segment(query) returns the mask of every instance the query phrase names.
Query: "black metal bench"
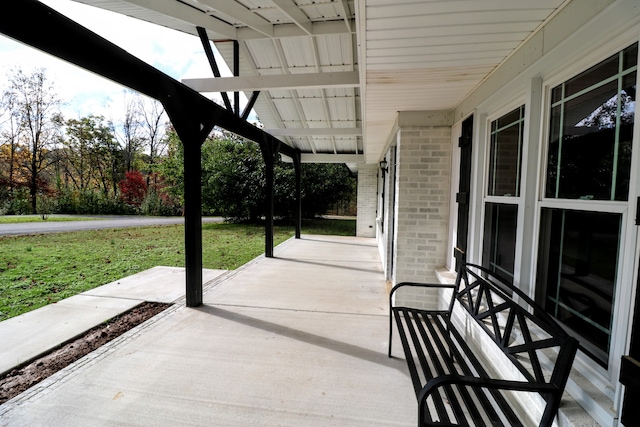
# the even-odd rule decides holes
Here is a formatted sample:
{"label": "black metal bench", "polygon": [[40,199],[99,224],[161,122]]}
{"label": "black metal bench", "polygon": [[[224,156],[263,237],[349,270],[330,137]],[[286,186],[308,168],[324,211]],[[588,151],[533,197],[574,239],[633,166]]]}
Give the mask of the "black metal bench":
{"label": "black metal bench", "polygon": [[[390,293],[390,320],[389,357],[391,357],[393,319],[395,318],[418,403],[418,426],[515,426],[531,424],[531,416],[539,418],[539,426],[552,426],[578,345],[558,324],[525,294],[479,266],[467,264],[460,267],[455,285],[439,284],[401,283],[395,286]],[[446,308],[431,310],[394,306],[392,297],[402,287],[430,288],[434,290],[450,290],[452,297]],[[523,405],[514,396],[514,391],[525,392],[531,400]]]}

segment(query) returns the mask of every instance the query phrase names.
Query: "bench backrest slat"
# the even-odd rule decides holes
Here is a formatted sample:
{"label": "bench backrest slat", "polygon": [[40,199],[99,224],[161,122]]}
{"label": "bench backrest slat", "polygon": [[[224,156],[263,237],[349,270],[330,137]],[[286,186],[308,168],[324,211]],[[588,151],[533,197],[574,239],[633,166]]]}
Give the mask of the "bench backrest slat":
{"label": "bench backrest slat", "polygon": [[[559,391],[553,395],[543,396],[552,407],[559,404],[560,397],[568,378],[577,348],[577,341],[568,335],[557,322],[523,292],[509,284],[485,268],[471,264],[461,265],[456,280],[455,296],[450,307],[450,313],[453,309],[453,302],[458,301],[484,330],[527,380],[536,383],[545,383],[554,385]],[[550,376],[546,379],[538,351],[552,350],[550,359],[553,363],[553,369]]]}

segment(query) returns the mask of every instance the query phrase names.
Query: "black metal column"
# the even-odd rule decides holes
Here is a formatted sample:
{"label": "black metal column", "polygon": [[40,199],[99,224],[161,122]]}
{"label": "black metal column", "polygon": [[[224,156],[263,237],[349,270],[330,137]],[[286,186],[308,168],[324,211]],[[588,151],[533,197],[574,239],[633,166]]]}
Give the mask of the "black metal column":
{"label": "black metal column", "polygon": [[[233,72],[236,77],[240,76],[239,53],[239,42],[236,40],[233,41],[234,55],[233,62],[234,68]],[[240,117],[240,94],[237,90],[234,93],[234,111],[236,116]]]}
{"label": "black metal column", "polygon": [[273,257],[274,244],[274,240],[273,236],[274,232],[274,172],[275,154],[272,145],[265,142],[265,143],[260,146],[265,165],[265,248],[265,255],[268,259]]}
{"label": "black metal column", "polygon": [[295,224],[295,238],[300,240],[301,236],[302,214],[301,185],[301,155],[298,151],[293,158],[294,167],[295,171],[295,193],[296,201]]}
{"label": "black metal column", "polygon": [[202,305],[202,229],[201,202],[202,198],[201,191],[201,146],[199,142],[183,141],[184,155],[184,178],[185,230],[185,259],[186,281],[186,306],[195,307]]}

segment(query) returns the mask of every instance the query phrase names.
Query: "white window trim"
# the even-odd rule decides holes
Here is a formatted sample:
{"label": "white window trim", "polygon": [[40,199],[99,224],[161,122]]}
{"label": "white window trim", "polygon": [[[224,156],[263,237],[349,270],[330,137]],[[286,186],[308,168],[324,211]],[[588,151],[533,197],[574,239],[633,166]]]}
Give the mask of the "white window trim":
{"label": "white window trim", "polygon": [[[620,366],[620,358],[628,347],[631,325],[629,316],[634,300],[632,292],[636,287],[638,264],[640,253],[640,245],[637,228],[634,223],[633,212],[636,198],[640,196],[640,166],[640,138],[639,107],[640,101],[636,100],[635,124],[632,142],[633,150],[631,163],[629,197],[627,202],[545,198],[547,166],[546,162],[549,146],[550,110],[551,89],[590,68],[639,40],[637,32],[634,38],[624,37],[599,49],[596,56],[589,55],[584,59],[564,69],[545,81],[541,115],[543,119],[540,134],[539,180],[538,184],[539,192],[535,210],[534,254],[536,266],[542,208],[557,208],[616,213],[622,214],[618,265],[613,304],[612,335],[607,369],[593,363],[591,358],[579,351],[574,362],[574,372],[580,372],[579,378],[572,377],[567,385],[567,389],[582,405],[593,413],[602,413],[612,409],[600,404],[597,394],[602,393],[613,402],[614,408],[620,408],[622,389],[618,381]],[[637,73],[637,86],[640,79],[640,69]],[[588,383],[592,385],[594,389],[592,394]],[[578,384],[577,380],[583,380]]]}
{"label": "white window trim", "polygon": [[[521,283],[520,274],[521,269],[523,237],[524,229],[523,229],[526,183],[524,179],[526,171],[526,155],[528,148],[527,130],[528,108],[525,96],[519,96],[486,116],[485,125],[485,132],[483,144],[484,161],[482,170],[478,170],[479,181],[482,181],[482,201],[479,209],[481,216],[480,227],[473,231],[479,235],[479,245],[476,263],[482,265],[483,247],[485,240],[484,230],[486,209],[486,203],[515,205],[518,207],[516,233],[513,273],[513,285],[519,288]],[[520,181],[519,196],[489,196],[488,192],[491,149],[491,123],[518,108],[524,106],[523,128],[521,154]]]}
{"label": "white window trim", "polygon": [[[632,140],[632,152],[628,209],[627,219],[625,223],[626,244],[619,249],[627,256],[622,260],[624,266],[621,272],[620,282],[628,286],[619,286],[615,296],[616,300],[617,310],[612,323],[612,328],[617,331],[616,340],[611,343],[611,353],[613,357],[612,375],[616,382],[619,376],[620,368],[620,357],[628,353],[632,324],[632,318],[629,314],[633,311],[635,300],[635,294],[638,278],[638,264],[640,257],[640,244],[638,234],[638,227],[635,223],[635,214],[639,216],[640,212],[635,212],[636,204],[635,202],[640,196],[640,103],[636,98],[636,108],[634,114],[634,130]],[[621,409],[622,387],[618,384],[616,391],[616,407]],[[640,56],[639,65],[636,75],[636,88],[640,87]],[[640,34],[636,40],[639,44],[640,50]],[[640,308],[635,306],[636,310]]]}

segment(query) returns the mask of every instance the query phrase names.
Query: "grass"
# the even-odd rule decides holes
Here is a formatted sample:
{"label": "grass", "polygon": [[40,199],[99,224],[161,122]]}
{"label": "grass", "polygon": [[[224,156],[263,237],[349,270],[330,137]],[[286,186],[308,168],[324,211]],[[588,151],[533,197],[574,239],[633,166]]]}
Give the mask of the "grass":
{"label": "grass", "polygon": [[96,220],[100,218],[85,217],[75,216],[50,216],[44,221],[40,215],[8,215],[6,216],[0,216],[0,224],[17,223],[45,222],[58,222],[73,221]]}
{"label": "grass", "polygon": [[[159,265],[184,267],[184,225],[166,226],[100,230],[30,236],[12,236],[0,237],[0,321],[61,300],[93,288]],[[264,252],[264,227],[257,225],[219,224],[203,224],[203,267],[213,269],[234,269],[248,262]],[[355,220],[314,220],[303,222],[303,234],[355,235]],[[274,241],[276,245],[293,236],[295,230],[290,226],[275,226]]]}

